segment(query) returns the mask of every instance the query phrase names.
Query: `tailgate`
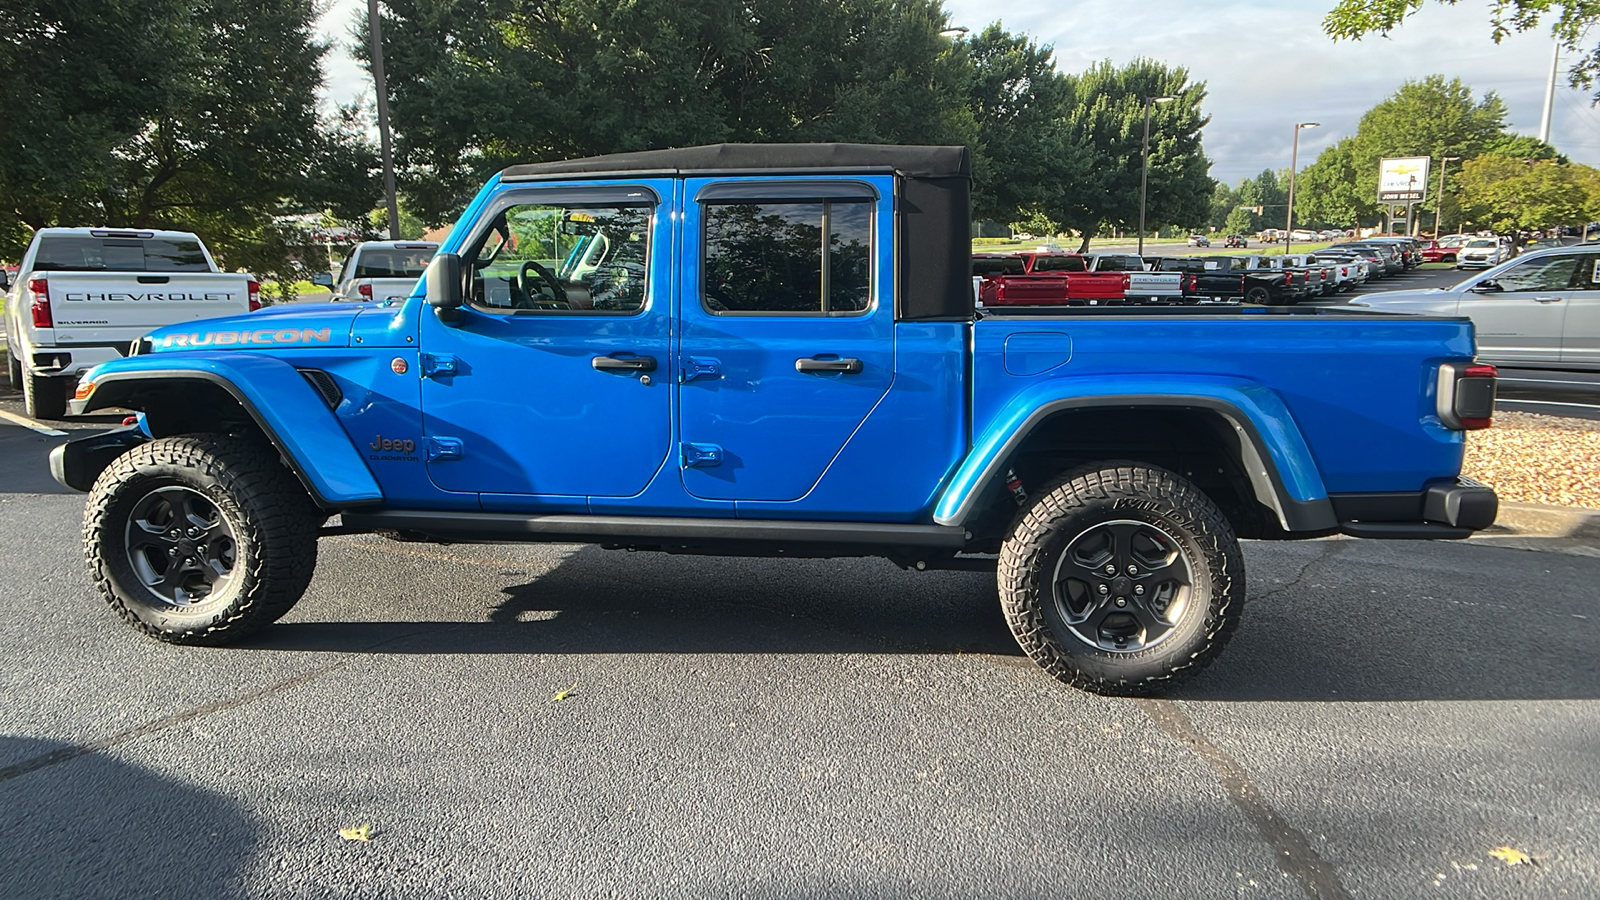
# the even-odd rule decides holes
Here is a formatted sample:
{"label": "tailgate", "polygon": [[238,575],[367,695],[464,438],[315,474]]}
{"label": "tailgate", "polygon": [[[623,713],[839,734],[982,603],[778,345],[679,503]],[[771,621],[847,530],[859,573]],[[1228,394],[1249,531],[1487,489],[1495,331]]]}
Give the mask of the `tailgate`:
{"label": "tailgate", "polygon": [[155,328],[194,320],[242,314],[249,311],[249,275],[225,273],[195,273],[75,272],[56,271],[41,274],[48,285],[55,340],[57,345],[86,344],[123,346]]}
{"label": "tailgate", "polygon": [[1147,296],[1178,295],[1182,294],[1182,275],[1178,273],[1129,273],[1129,286],[1126,293],[1133,296]]}

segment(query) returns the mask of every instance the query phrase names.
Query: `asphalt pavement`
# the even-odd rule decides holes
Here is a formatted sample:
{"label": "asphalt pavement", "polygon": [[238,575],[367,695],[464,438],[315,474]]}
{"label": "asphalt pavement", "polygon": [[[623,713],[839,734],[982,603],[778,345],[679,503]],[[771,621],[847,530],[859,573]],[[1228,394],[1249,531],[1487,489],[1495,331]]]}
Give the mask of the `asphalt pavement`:
{"label": "asphalt pavement", "polygon": [[[1600,874],[1600,558],[1591,547],[1536,553],[1484,541],[1428,543],[1331,540],[1246,545],[1250,585],[1243,626],[1218,662],[1167,700],[1095,698],[1053,682],[1022,657],[1002,623],[990,574],[903,572],[887,562],[707,559],[568,546],[433,546],[356,535],[322,540],[318,573],[303,602],[259,638],[234,649],[171,648],[134,633],[95,597],[80,556],[81,499],[40,477],[47,448],[62,439],[0,421],[0,614],[13,630],[0,664],[0,895],[7,897],[865,897],[1592,897]],[[1510,868],[1488,853],[1509,844],[1537,863]],[[338,829],[370,825],[370,842],[342,840]]]}

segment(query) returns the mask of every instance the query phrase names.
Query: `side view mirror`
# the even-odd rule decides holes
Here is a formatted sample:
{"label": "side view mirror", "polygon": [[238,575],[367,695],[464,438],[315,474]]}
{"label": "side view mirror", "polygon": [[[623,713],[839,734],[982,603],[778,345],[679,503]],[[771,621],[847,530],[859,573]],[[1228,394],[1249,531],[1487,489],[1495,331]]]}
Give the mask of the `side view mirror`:
{"label": "side view mirror", "polygon": [[441,321],[450,324],[458,323],[461,317],[460,309],[463,304],[463,288],[461,256],[453,253],[437,253],[429,264],[424,275],[425,296],[428,303],[433,306]]}
{"label": "side view mirror", "polygon": [[1504,291],[1502,287],[1496,279],[1488,279],[1478,283],[1468,290],[1472,292],[1477,293],[1491,293]]}
{"label": "side view mirror", "polygon": [[9,291],[11,286],[8,272],[2,267],[0,267],[0,291]]}
{"label": "side view mirror", "polygon": [[335,283],[331,273],[321,272],[313,275],[311,280],[313,284],[331,289],[333,288]]}

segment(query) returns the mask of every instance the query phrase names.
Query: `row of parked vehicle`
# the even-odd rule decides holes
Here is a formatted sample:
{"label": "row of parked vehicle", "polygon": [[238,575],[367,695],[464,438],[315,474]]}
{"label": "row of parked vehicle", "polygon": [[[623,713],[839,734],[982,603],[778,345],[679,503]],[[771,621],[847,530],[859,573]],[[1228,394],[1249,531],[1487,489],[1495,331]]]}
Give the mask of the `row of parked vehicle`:
{"label": "row of parked vehicle", "polygon": [[1312,253],[1267,256],[1256,254],[1145,258],[1129,254],[1077,254],[1046,250],[1010,254],[980,253],[973,257],[974,291],[979,304],[986,307],[1098,306],[1144,304],[1246,303],[1264,305],[1287,305],[1306,300],[1333,296],[1371,281],[1414,268],[1427,259],[1421,242],[1408,238],[1377,238],[1332,246]]}

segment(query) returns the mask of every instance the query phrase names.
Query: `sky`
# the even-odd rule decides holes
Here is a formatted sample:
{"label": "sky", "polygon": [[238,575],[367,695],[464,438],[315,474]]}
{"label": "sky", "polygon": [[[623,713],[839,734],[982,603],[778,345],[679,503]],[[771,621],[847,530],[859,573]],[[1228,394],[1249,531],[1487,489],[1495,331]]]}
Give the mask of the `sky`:
{"label": "sky", "polygon": [[[1493,90],[1506,102],[1511,130],[1532,135],[1538,131],[1551,64],[1552,40],[1544,29],[1511,36],[1496,46],[1490,35],[1488,0],[1464,0],[1451,7],[1432,1],[1390,36],[1335,42],[1322,32],[1321,19],[1337,0],[1084,0],[1008,0],[1002,26],[1054,48],[1058,70],[1075,73],[1104,58],[1120,65],[1142,56],[1189,69],[1192,80],[1205,82],[1209,93],[1203,109],[1211,118],[1202,143],[1213,164],[1210,175],[1231,185],[1265,170],[1289,167],[1295,122],[1317,121],[1322,127],[1302,131],[1297,164],[1302,169],[1325,147],[1355,132],[1361,115],[1405,83],[1433,74],[1462,78],[1479,96]],[[321,21],[322,33],[336,45],[326,61],[326,97],[332,104],[372,98],[371,82],[349,53],[354,26],[367,0],[334,0]],[[1589,95],[1567,87],[1559,80],[1550,142],[1573,160],[1600,167],[1600,109],[1591,108]],[[951,24],[977,31],[996,20],[994,3],[981,0],[945,0]]]}

